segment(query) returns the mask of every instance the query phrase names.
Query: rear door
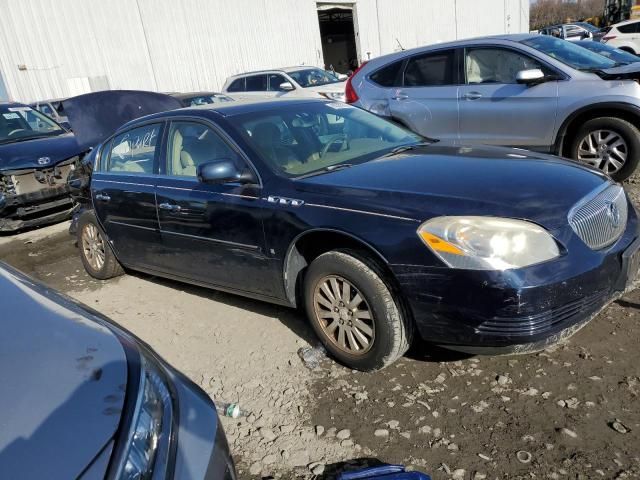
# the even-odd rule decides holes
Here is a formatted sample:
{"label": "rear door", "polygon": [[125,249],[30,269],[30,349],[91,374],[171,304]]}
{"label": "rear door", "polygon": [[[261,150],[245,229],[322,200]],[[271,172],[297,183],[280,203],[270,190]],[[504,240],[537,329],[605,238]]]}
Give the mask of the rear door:
{"label": "rear door", "polygon": [[114,137],[104,146],[99,159],[98,167],[92,175],[91,192],[96,214],[108,236],[120,261],[126,265],[147,268],[155,268],[157,264],[156,255],[160,242],[160,238],[155,199],[155,184],[164,127],[161,122],[148,124],[131,129]]}
{"label": "rear door", "polygon": [[248,99],[267,98],[275,96],[277,92],[269,92],[268,87],[268,78],[267,74],[257,74],[253,75],[247,75],[244,79],[244,85],[239,83],[236,87],[235,82],[231,85],[235,88],[242,87],[242,91],[229,90],[233,97],[239,99]]}
{"label": "rear door", "polygon": [[402,74],[401,86],[388,88],[388,102],[391,115],[415,131],[425,136],[451,141],[458,140],[458,73],[455,49],[446,49],[416,55],[406,60]]}
{"label": "rear door", "polygon": [[217,127],[212,124],[191,120],[176,120],[171,122],[167,137],[166,160],[163,173],[158,179],[157,190],[158,211],[163,247],[163,265],[174,275],[215,286],[226,287],[269,296],[274,296],[279,290],[274,267],[266,255],[263,227],[264,210],[259,186],[236,183],[212,185],[199,182],[196,174],[198,165],[224,159],[232,160],[241,169],[251,168],[240,152]]}
{"label": "rear door", "polygon": [[554,125],[556,121],[558,89],[557,81],[551,81],[531,86],[516,83],[516,75],[519,71],[538,68],[551,75],[556,73],[535,59],[522,52],[507,48],[490,46],[469,48],[465,49],[464,59],[466,83],[459,88],[460,143],[478,143],[531,148],[537,150],[547,150],[553,142]]}

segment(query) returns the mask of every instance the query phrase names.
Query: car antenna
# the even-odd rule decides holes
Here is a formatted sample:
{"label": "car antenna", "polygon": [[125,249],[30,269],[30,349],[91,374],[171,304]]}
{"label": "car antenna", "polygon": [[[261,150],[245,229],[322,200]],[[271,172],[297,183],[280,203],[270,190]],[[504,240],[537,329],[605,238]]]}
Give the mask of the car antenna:
{"label": "car antenna", "polygon": [[398,45],[403,52],[405,49],[401,43],[400,42],[398,38],[397,37],[395,38]]}

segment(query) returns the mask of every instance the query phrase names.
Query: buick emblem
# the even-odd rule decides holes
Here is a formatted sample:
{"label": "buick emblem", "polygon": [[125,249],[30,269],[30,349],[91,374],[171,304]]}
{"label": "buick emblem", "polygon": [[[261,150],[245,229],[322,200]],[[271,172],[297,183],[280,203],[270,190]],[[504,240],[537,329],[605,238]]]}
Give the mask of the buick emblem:
{"label": "buick emblem", "polygon": [[51,160],[50,157],[41,157],[37,159],[37,163],[40,165],[46,165],[50,164]]}
{"label": "buick emblem", "polygon": [[620,213],[618,208],[616,204],[612,202],[608,202],[607,207],[607,215],[609,218],[611,223],[614,228],[618,228],[620,225]]}

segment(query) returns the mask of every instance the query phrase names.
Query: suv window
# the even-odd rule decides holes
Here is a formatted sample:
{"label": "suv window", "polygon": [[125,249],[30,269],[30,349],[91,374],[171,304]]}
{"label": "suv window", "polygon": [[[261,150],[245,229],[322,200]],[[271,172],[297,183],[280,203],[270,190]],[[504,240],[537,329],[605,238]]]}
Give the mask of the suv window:
{"label": "suv window", "polygon": [[513,84],[517,83],[516,76],[519,71],[531,69],[537,69],[548,70],[537,61],[530,57],[511,50],[496,48],[480,48],[476,49],[467,49],[465,55],[465,68],[467,84],[497,83],[504,84]]}
{"label": "suv window", "polygon": [[267,91],[267,75],[255,75],[253,76],[246,77],[246,92],[259,91]]}
{"label": "suv window", "polygon": [[160,139],[160,124],[152,124],[130,130],[115,137],[110,143],[110,149],[108,160],[103,163],[105,171],[114,172],[120,172],[144,174],[152,174],[154,170],[154,165],[158,150],[158,146]]}
{"label": "suv window", "polygon": [[634,22],[632,23],[631,23],[620,26],[617,27],[617,30],[622,33],[628,34],[633,33],[639,33],[640,31],[640,22]]}
{"label": "suv window", "polygon": [[447,50],[445,51],[432,52],[425,54],[412,57],[408,62],[404,74],[404,86],[411,87],[438,86],[454,84],[454,50]]}
{"label": "suv window", "polygon": [[384,87],[400,86],[401,84],[400,74],[404,60],[400,60],[384,67],[377,71],[371,75],[370,79],[377,84]]}
{"label": "suv window", "polygon": [[283,91],[280,87],[281,84],[288,81],[285,77],[279,74],[268,74],[269,91]]}
{"label": "suv window", "polygon": [[41,112],[53,118],[54,116],[54,112],[52,108],[47,104],[40,104],[38,110]]}
{"label": "suv window", "polygon": [[239,78],[232,82],[230,86],[228,87],[227,91],[230,92],[238,92],[245,91],[245,78]]}
{"label": "suv window", "polygon": [[167,147],[167,160],[166,171],[167,175],[189,177],[197,177],[197,167],[203,164],[224,159],[231,160],[240,168],[244,168],[244,162],[236,152],[211,128],[203,124],[195,122],[172,122],[169,132]]}

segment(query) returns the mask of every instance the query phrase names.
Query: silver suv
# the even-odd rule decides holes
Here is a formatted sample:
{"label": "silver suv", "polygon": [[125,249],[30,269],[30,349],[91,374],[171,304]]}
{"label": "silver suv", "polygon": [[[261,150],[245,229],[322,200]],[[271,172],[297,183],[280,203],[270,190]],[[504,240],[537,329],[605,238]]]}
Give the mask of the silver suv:
{"label": "silver suv", "polygon": [[549,36],[533,34],[519,34],[452,42],[400,52],[374,59],[367,63],[350,78],[346,86],[347,102],[398,122],[423,135],[462,144],[479,143],[517,147],[563,155],[586,163],[602,170],[618,181],[625,179],[633,173],[640,159],[640,86],[635,80],[640,79],[640,64],[621,64],[572,43]]}

